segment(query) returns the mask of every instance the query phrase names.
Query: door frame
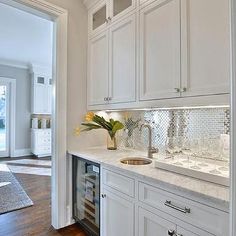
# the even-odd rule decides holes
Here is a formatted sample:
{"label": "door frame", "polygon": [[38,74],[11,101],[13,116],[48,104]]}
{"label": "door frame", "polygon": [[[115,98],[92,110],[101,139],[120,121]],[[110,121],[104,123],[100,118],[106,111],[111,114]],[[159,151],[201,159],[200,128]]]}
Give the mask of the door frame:
{"label": "door frame", "polygon": [[2,81],[8,85],[9,98],[10,104],[8,113],[9,113],[8,121],[9,125],[8,131],[8,135],[9,155],[10,157],[14,157],[15,153],[15,130],[16,112],[16,80],[11,78],[4,77],[0,77],[0,82]]}
{"label": "door frame", "polygon": [[52,226],[56,229],[62,228],[70,224],[70,216],[67,212],[67,201],[66,197],[67,181],[67,132],[66,128],[67,126],[67,35],[68,15],[68,11],[62,8],[43,0],[0,0],[0,2],[17,8],[54,22],[54,43],[53,56],[54,54],[53,63],[53,83],[52,87],[54,96],[53,97],[52,118],[53,122],[52,131],[53,136],[52,141],[52,189],[51,194],[52,208],[51,212],[52,214]]}

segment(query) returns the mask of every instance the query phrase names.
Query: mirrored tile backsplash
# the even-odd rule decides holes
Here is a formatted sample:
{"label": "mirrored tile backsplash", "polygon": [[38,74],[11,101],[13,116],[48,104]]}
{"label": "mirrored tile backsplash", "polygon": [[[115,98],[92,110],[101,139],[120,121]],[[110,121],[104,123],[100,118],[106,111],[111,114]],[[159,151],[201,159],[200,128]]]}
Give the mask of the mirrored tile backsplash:
{"label": "mirrored tile backsplash", "polygon": [[147,122],[152,128],[152,142],[153,146],[159,149],[161,153],[164,153],[173,151],[173,153],[182,152],[195,149],[196,154],[200,157],[212,159],[219,159],[221,160],[229,157],[229,143],[230,121],[230,111],[229,107],[203,107],[201,108],[188,108],[168,109],[137,111],[122,111],[109,113],[109,116],[121,120],[125,125],[125,129],[119,133],[118,138],[120,147],[127,147],[142,150],[146,150],[148,143],[148,133],[147,129],[140,130],[140,125]]}

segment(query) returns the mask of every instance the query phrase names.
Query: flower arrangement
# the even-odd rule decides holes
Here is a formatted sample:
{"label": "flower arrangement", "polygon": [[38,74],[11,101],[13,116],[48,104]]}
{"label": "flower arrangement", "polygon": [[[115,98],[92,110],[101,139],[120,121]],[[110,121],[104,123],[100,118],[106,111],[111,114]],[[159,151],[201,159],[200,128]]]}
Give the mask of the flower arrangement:
{"label": "flower arrangement", "polygon": [[80,127],[77,127],[75,130],[75,135],[79,135],[81,133],[79,132],[90,131],[96,129],[103,129],[107,130],[109,135],[110,141],[108,147],[109,150],[116,150],[117,148],[116,137],[115,137],[118,130],[120,130],[124,128],[124,126],[120,121],[112,119],[112,118],[107,121],[104,117],[97,115],[96,114],[92,112],[88,112],[85,117],[85,123],[84,121],[81,125],[85,128],[81,129]]}

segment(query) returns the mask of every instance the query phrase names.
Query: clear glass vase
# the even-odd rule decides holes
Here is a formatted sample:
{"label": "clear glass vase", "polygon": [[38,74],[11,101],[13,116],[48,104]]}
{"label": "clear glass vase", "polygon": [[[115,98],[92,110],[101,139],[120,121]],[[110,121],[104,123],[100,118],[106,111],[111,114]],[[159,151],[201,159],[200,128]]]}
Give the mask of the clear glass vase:
{"label": "clear glass vase", "polygon": [[117,150],[117,140],[115,136],[114,137],[110,137],[110,135],[107,135],[107,149],[110,150]]}

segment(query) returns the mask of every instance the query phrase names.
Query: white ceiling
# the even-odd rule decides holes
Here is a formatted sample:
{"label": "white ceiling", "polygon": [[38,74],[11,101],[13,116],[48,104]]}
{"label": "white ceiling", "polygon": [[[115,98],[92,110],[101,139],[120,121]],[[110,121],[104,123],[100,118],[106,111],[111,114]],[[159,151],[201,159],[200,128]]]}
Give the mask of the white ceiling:
{"label": "white ceiling", "polygon": [[13,62],[23,64],[27,64],[34,63],[47,66],[51,66],[52,62],[53,23],[49,21],[9,6],[0,3],[0,63],[4,61]]}

